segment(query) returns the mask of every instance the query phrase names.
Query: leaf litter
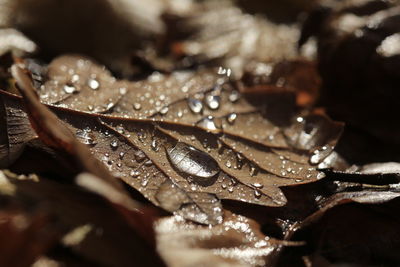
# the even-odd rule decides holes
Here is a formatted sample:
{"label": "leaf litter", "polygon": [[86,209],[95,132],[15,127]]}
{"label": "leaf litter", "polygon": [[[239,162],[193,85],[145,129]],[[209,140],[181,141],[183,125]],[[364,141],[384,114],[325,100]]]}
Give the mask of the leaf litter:
{"label": "leaf litter", "polygon": [[[40,185],[49,184],[56,194],[69,187],[72,191],[77,189],[101,199],[92,209],[108,207],[124,223],[123,235],[132,237],[132,243],[146,243],[144,258],[152,258],[156,239],[158,253],[169,266],[201,264],[229,265],[306,266],[339,262],[352,263],[396,263],[396,257],[381,247],[397,246],[396,216],[391,212],[398,202],[398,163],[354,164],[348,140],[349,129],[325,116],[323,107],[315,109],[320,83],[317,70],[328,67],[299,59],[292,59],[298,32],[297,25],[290,27],[274,24],[261,17],[248,15],[227,2],[221,10],[213,10],[213,3],[198,3],[174,16],[172,7],[165,16],[167,26],[175,28],[179,37],[165,36],[163,54],[156,55],[151,44],[148,52],[140,51],[127,61],[152,71],[149,76],[133,81],[117,79],[102,65],[87,57],[78,55],[60,55],[48,65],[34,59],[21,59],[7,55],[3,57],[29,69],[31,78],[13,66],[13,79],[7,71],[9,62],[1,63],[2,86],[10,92],[1,91],[0,163],[15,170],[22,166],[33,166],[35,162],[58,162],[66,173],[50,168],[41,176],[29,175],[30,182],[24,188],[25,179],[5,171],[0,181],[1,196],[15,196],[21,188],[35,192],[34,203],[41,203],[50,195],[40,186],[31,186],[32,181]],[[119,246],[113,251],[118,257],[98,257],[87,250],[79,250],[80,244],[99,232],[94,217],[87,222],[74,223],[48,243],[32,257],[26,257],[26,265],[40,255],[38,262],[56,263],[73,262],[104,265],[126,264],[126,250]],[[337,20],[347,13],[357,16],[389,8],[393,5],[373,2],[371,5],[348,3],[338,16],[334,7],[327,14]],[[259,54],[256,47],[275,46],[284,39],[290,42],[273,57],[269,49]],[[252,38],[257,32],[283,34],[274,44],[262,37]],[[58,257],[60,245],[74,252],[64,259]],[[45,223],[32,230],[39,232],[53,223],[40,219]],[[322,85],[326,87],[331,71],[322,74]],[[17,195],[16,202],[25,207],[27,198]],[[393,8],[380,14],[392,16],[398,9]],[[24,97],[16,96],[15,79]],[[356,36],[363,40],[372,33],[363,28],[364,36]],[[153,204],[175,215],[170,217],[159,218],[167,214]],[[44,158],[39,161],[31,156],[39,152]],[[326,56],[324,49],[318,49],[319,58]],[[385,40],[376,52],[381,56]],[[15,266],[12,258],[0,258]],[[15,207],[3,209],[7,216]],[[323,43],[324,36],[317,36],[319,44]],[[321,23],[320,27],[329,29],[331,25]],[[374,228],[377,234],[364,235]],[[376,27],[376,33],[381,32],[383,24]],[[34,167],[40,173],[46,168]],[[364,138],[356,142],[366,145]],[[124,181],[126,185],[121,187],[118,180]],[[153,230],[153,218],[158,218]],[[356,229],[346,224],[360,225]],[[233,71],[217,65],[232,67]],[[37,92],[43,105],[35,97]],[[233,15],[215,17],[224,13]],[[234,211],[242,215],[231,214],[229,210]],[[328,108],[336,106],[330,101]],[[81,206],[91,207],[82,201]],[[339,139],[344,130],[345,138]],[[59,204],[60,213],[65,209]],[[373,158],[365,153],[364,158]],[[26,237],[26,231],[19,234]]]}

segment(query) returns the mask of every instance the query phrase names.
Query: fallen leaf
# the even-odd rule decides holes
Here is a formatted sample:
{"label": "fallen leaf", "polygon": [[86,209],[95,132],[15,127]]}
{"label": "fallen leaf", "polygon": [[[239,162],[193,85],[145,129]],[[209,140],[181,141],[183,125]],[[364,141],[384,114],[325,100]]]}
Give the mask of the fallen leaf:
{"label": "fallen leaf", "polygon": [[169,266],[186,266],[187,264],[221,266],[273,266],[274,259],[277,247],[281,245],[290,246],[298,246],[303,244],[300,242],[284,242],[268,237],[261,233],[259,226],[256,222],[245,217],[227,212],[224,222],[217,226],[211,228],[187,222],[176,216],[163,218],[158,221],[155,226],[157,234],[158,250]]}
{"label": "fallen leaf", "polygon": [[[57,117],[68,124],[54,128],[58,123],[54,115],[33,121],[35,128],[49,145],[62,150],[66,148],[68,153],[75,155],[77,150],[65,145],[65,133],[69,133],[67,140],[72,140],[71,131],[82,142],[90,147],[91,151],[113,174],[138,190],[152,202],[174,213],[185,208],[186,217],[193,217],[194,210],[201,215],[196,217],[198,222],[215,224],[222,221],[219,199],[230,199],[268,206],[284,206],[287,200],[278,187],[311,182],[321,178],[321,174],[307,162],[310,153],[323,144],[333,147],[340,134],[341,125],[317,115],[302,118],[283,130],[263,117],[259,107],[248,102],[230,82],[225,70],[220,69],[218,75],[206,71],[199,74],[173,74],[169,77],[154,73],[147,81],[134,83],[116,80],[98,66],[85,58],[64,56],[58,59],[49,66],[49,80],[38,90],[42,101],[49,101]],[[88,110],[86,102],[99,106],[93,102],[96,98],[104,99],[113,95],[107,108]],[[161,185],[181,195],[168,202],[158,192]],[[43,109],[32,96],[24,93],[25,101],[37,108],[28,110],[32,115]],[[79,164],[86,163],[86,151],[78,160]],[[254,133],[247,133],[237,130],[244,127],[252,129]],[[140,100],[140,108],[130,101],[134,97]],[[65,91],[65,86],[80,88],[73,91]],[[97,173],[100,178],[104,170],[92,170]],[[201,103],[202,108],[198,110],[192,105]],[[74,75],[78,76],[75,84],[71,84]],[[198,171],[190,171],[197,163]],[[96,79],[95,89],[89,86]],[[214,161],[214,170],[207,170]],[[65,72],[74,73],[69,79]],[[112,89],[105,91],[104,85]],[[306,142],[299,147],[299,141]],[[19,83],[20,87],[29,85]],[[236,109],[243,113],[234,113]],[[298,141],[289,140],[288,136]],[[181,159],[175,162],[173,158]]]}

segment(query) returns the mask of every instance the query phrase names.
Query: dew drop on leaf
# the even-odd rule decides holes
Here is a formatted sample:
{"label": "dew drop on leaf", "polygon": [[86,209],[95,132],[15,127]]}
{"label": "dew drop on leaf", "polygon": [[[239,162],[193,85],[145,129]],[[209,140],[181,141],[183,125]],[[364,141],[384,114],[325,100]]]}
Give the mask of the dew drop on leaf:
{"label": "dew drop on leaf", "polygon": [[262,189],[263,187],[263,185],[259,183],[253,183],[252,186],[258,189]]}
{"label": "dew drop on leaf", "polygon": [[87,145],[93,145],[97,144],[97,143],[94,136],[91,132],[90,130],[86,129],[82,130],[77,130],[76,135],[77,138],[83,143]]}
{"label": "dew drop on leaf", "polygon": [[226,118],[229,124],[234,124],[235,121],[237,117],[237,114],[236,113],[232,113],[230,114],[226,117]]}
{"label": "dew drop on leaf", "polygon": [[203,107],[203,105],[201,101],[197,99],[191,98],[190,97],[187,101],[189,108],[193,113],[200,113],[202,111]]}
{"label": "dew drop on leaf", "polygon": [[220,96],[211,94],[210,94],[206,96],[205,101],[205,102],[210,109],[215,110],[219,108],[220,104]]}
{"label": "dew drop on leaf", "polygon": [[164,115],[168,113],[169,109],[168,106],[163,106],[165,107],[161,108],[160,112],[159,110],[160,114]]}
{"label": "dew drop on leaf", "polygon": [[110,144],[110,145],[112,149],[116,149],[118,146],[118,141],[116,140],[112,140]]}
{"label": "dew drop on leaf", "polygon": [[77,90],[74,86],[70,85],[64,85],[63,89],[65,93],[70,94],[77,92]]}
{"label": "dew drop on leaf", "polygon": [[78,82],[80,78],[79,75],[75,74],[71,77],[71,82],[74,83]]}
{"label": "dew drop on leaf", "polygon": [[218,165],[212,157],[205,153],[193,147],[179,141],[173,148],[167,150],[167,154],[170,161],[173,166],[177,169],[182,172],[190,175],[194,177],[194,181],[197,178],[202,178],[197,181],[206,181],[218,174],[220,170]]}
{"label": "dew drop on leaf", "polygon": [[157,152],[159,151],[159,147],[158,140],[154,138],[151,143],[151,147],[153,151]]}
{"label": "dew drop on leaf", "polygon": [[137,162],[139,162],[139,163],[143,161],[146,157],[144,153],[140,150],[136,151],[134,155]]}
{"label": "dew drop on leaf", "polygon": [[215,124],[213,116],[208,116],[198,121],[196,125],[203,128],[207,130],[214,131],[218,129],[216,124]]}
{"label": "dew drop on leaf", "polygon": [[132,170],[130,173],[130,176],[134,178],[135,178],[139,177],[140,173],[140,172],[136,170]]}
{"label": "dew drop on leaf", "polygon": [[134,102],[133,107],[135,110],[140,110],[141,108],[141,104],[139,103],[135,103]]}
{"label": "dew drop on leaf", "polygon": [[240,98],[240,94],[237,90],[233,90],[230,94],[229,97],[228,97],[231,102],[235,102],[239,100]]}
{"label": "dew drop on leaf", "polygon": [[95,79],[90,79],[88,82],[88,86],[93,90],[98,90],[100,86],[100,83]]}

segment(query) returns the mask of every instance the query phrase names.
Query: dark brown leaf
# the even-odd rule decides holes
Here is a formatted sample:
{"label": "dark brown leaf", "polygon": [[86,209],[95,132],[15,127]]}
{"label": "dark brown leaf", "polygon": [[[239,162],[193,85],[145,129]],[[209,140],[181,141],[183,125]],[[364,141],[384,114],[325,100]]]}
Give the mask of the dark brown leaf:
{"label": "dark brown leaf", "polygon": [[[93,194],[74,185],[59,182],[34,175],[25,176],[17,175],[4,171],[0,175],[5,175],[6,180],[2,180],[1,186],[3,190],[5,182],[14,187],[12,194],[4,195],[5,191],[1,190],[0,198],[2,214],[8,210],[4,203],[10,203],[11,207],[22,209],[23,214],[13,214],[18,217],[12,221],[11,226],[16,227],[19,238],[8,239],[10,232],[3,236],[9,240],[0,242],[7,247],[1,249],[1,255],[15,261],[20,260],[24,262],[33,260],[41,254],[53,255],[57,249],[67,250],[72,257],[91,266],[124,266],[129,265],[133,262],[140,266],[158,266],[162,264],[158,256],[124,217],[121,217],[119,212],[109,205],[105,198]],[[19,247],[16,245],[20,245],[19,250],[14,253],[6,253]],[[11,224],[6,221],[0,228]],[[3,266],[14,266],[12,263]],[[29,264],[15,266],[29,266]]]}

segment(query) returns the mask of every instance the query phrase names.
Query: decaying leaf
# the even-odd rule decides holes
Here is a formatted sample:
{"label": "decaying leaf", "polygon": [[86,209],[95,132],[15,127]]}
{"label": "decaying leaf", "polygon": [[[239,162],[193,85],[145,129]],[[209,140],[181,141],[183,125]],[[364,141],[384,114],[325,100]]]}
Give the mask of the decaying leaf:
{"label": "decaying leaf", "polygon": [[[341,132],[341,125],[318,115],[299,117],[282,129],[263,116],[263,108],[246,100],[229,80],[227,70],[221,69],[216,73],[205,71],[195,75],[191,73],[177,73],[170,76],[154,74],[145,82],[133,82],[115,80],[109,73],[87,59],[74,56],[66,56],[55,60],[49,67],[48,79],[39,89],[40,100],[49,103],[57,117],[67,123],[61,125],[53,115],[39,111],[44,109],[30,91],[34,89],[26,81],[27,77],[21,72],[14,74],[23,92],[34,128],[49,146],[75,154],[76,149],[67,147],[63,135],[74,133],[78,140],[87,145],[94,156],[103,163],[113,174],[138,190],[148,199],[169,211],[178,213],[199,222],[215,224],[222,221],[222,210],[218,199],[229,199],[270,206],[285,206],[286,200],[279,187],[315,181],[323,176],[308,161],[311,152],[318,155],[318,159],[309,161],[316,165],[330,153]],[[85,164],[86,152],[77,161]],[[97,105],[107,98],[110,102],[105,105]],[[175,192],[174,198],[169,197],[168,189]],[[3,93],[3,98],[19,100]],[[320,156],[318,149],[323,146]],[[329,146],[329,150],[324,149],[324,145]]]}

